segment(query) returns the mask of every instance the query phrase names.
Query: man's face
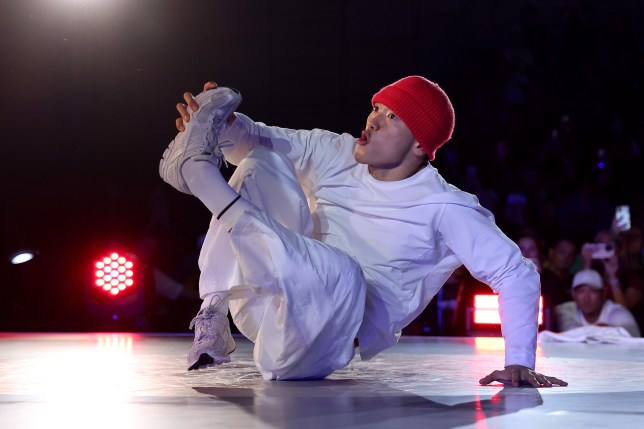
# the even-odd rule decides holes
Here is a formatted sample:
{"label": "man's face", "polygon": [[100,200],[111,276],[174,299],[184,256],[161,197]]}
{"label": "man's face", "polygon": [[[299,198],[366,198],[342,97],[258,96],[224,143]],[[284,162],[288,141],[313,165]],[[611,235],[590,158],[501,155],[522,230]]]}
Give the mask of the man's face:
{"label": "man's face", "polygon": [[598,316],[604,303],[604,293],[603,289],[597,289],[587,285],[580,285],[572,290],[571,292],[573,299],[584,316],[590,316],[594,317]]}
{"label": "man's face", "polygon": [[554,265],[558,268],[562,270],[567,270],[571,266],[574,261],[575,255],[575,248],[574,244],[566,240],[561,240],[554,248],[549,250],[549,258]]}
{"label": "man's face", "polygon": [[539,250],[536,241],[531,237],[523,237],[518,240],[518,245],[523,256],[530,259],[537,259],[539,256]]}
{"label": "man's face", "polygon": [[366,127],[358,141],[354,156],[357,162],[369,165],[370,169],[385,170],[413,171],[410,175],[417,170],[422,158],[423,152],[418,147],[418,143],[407,126],[403,122],[394,112],[382,104],[376,103],[366,121]]}

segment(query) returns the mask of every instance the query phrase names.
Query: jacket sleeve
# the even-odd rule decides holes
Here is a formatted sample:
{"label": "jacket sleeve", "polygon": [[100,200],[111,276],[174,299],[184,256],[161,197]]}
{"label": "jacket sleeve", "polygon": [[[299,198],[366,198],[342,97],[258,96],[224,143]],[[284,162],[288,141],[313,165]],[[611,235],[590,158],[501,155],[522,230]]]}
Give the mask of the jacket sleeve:
{"label": "jacket sleeve", "polygon": [[474,208],[455,204],[446,204],[439,228],[439,233],[447,245],[475,278],[491,287],[499,296],[499,309],[502,326],[502,333],[505,340],[505,366],[516,364],[534,369],[538,326],[538,313],[540,290],[539,276],[532,262],[522,257],[518,246],[507,237],[496,225],[491,217],[487,217]]}
{"label": "jacket sleeve", "polygon": [[355,139],[348,134],[338,134],[328,131],[319,129],[307,130],[297,130],[266,125],[260,122],[255,122],[247,116],[240,113],[235,113],[236,119],[231,126],[226,128],[220,137],[221,147],[227,161],[237,165],[256,145],[262,145],[285,155],[292,161],[299,179],[302,184],[310,187],[322,177],[340,169],[346,168],[354,163],[353,152],[355,145]]}

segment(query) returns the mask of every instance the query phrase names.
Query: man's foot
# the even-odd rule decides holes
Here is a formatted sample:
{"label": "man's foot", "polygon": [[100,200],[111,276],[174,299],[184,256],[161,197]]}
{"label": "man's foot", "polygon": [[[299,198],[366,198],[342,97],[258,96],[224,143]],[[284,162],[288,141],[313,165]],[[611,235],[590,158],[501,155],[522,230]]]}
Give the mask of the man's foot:
{"label": "man's foot", "polygon": [[191,114],[191,119],[186,125],[185,131],[179,133],[164,152],[159,167],[159,172],[162,179],[180,191],[192,195],[182,175],[181,168],[185,161],[191,158],[209,161],[220,167],[223,157],[219,144],[219,138],[228,118],[232,115],[241,102],[241,96],[238,91],[229,88],[221,87],[201,93],[196,97],[196,101],[199,105],[199,109]]}
{"label": "man's foot", "polygon": [[235,349],[235,343],[230,331],[230,327],[227,315],[220,312],[212,305],[200,311],[192,321],[189,328],[195,328],[195,336],[193,344],[188,353],[188,370],[193,370],[212,366],[230,362],[230,355]]}

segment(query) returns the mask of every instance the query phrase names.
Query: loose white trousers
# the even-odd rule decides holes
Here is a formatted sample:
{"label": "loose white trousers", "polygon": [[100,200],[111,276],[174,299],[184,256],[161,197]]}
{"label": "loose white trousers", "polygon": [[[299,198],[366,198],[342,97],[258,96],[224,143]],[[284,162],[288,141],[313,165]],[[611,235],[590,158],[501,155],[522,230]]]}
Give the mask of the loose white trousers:
{"label": "loose white trousers", "polygon": [[209,305],[209,298],[213,293],[227,291],[231,292],[229,305],[233,320],[240,332],[254,342],[254,360],[263,377],[268,380],[308,379],[323,378],[348,364],[354,356],[354,341],[363,318],[366,284],[361,268],[354,259],[341,251],[309,237],[311,229],[311,216],[305,195],[298,181],[291,161],[279,153],[258,145],[241,162],[228,183],[259,210],[247,210],[236,222],[230,233],[213,217],[200,257],[200,293],[205,306]]}

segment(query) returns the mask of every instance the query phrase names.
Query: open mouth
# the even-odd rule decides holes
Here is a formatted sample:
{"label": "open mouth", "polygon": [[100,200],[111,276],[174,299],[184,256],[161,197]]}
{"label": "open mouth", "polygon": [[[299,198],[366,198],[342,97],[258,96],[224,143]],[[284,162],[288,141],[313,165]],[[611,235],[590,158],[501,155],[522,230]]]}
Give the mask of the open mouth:
{"label": "open mouth", "polygon": [[365,131],[362,131],[361,136],[357,139],[357,143],[361,145],[367,144],[368,142],[368,136]]}

